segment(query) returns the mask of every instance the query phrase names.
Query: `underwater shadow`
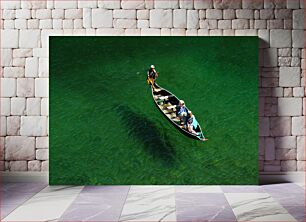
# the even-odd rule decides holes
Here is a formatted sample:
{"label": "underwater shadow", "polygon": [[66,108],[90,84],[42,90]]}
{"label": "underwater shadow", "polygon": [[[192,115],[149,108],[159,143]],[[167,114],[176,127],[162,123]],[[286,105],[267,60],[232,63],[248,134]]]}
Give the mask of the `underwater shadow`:
{"label": "underwater shadow", "polygon": [[176,153],[175,149],[172,145],[167,135],[161,134],[152,121],[145,117],[145,116],[135,112],[125,105],[120,105],[115,107],[120,119],[125,126],[125,127],[130,128],[128,135],[135,138],[144,145],[146,152],[153,156],[154,159],[159,160],[162,164],[167,165],[174,165],[176,157]]}

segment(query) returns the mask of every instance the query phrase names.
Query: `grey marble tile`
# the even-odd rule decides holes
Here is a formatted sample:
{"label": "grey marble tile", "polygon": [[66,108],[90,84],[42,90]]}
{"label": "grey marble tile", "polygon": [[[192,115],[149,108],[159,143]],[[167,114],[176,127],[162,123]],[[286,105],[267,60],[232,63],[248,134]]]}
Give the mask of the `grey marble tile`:
{"label": "grey marble tile", "polygon": [[58,219],[68,207],[76,197],[82,189],[84,187],[60,186],[48,186],[17,208],[11,213],[2,220],[5,221],[53,221]]}
{"label": "grey marble tile", "polygon": [[287,222],[292,221],[296,221],[293,216],[290,215],[285,208],[284,208],[272,198],[269,194],[265,193],[224,193],[238,221],[274,221],[272,222],[279,221],[285,221]]}
{"label": "grey marble tile", "polygon": [[286,206],[305,206],[305,193],[270,193],[270,194],[273,198],[275,200],[281,204],[281,205]]}
{"label": "grey marble tile", "polygon": [[253,185],[240,186],[232,185],[225,185],[220,187],[224,193],[258,193],[265,192],[261,186]]}
{"label": "grey marble tile", "polygon": [[101,186],[91,187],[85,187],[68,209],[67,209],[59,220],[60,221],[118,221],[124,204],[129,190],[129,186],[120,186],[113,187],[109,186],[107,187]]}
{"label": "grey marble tile", "polygon": [[191,185],[193,186],[185,185],[184,186],[178,185],[180,186],[175,186],[176,193],[222,193],[220,186],[212,186],[204,185],[206,186],[198,185]]}
{"label": "grey marble tile", "polygon": [[82,193],[105,193],[109,194],[110,193],[123,194],[123,195],[127,193],[129,191],[130,187],[131,186],[86,186],[82,191]]}
{"label": "grey marble tile", "polygon": [[296,220],[300,222],[304,222],[306,221],[305,214],[305,206],[300,205],[298,206],[283,206]]}
{"label": "grey marble tile", "polygon": [[47,187],[47,184],[43,183],[3,183],[5,184],[1,184],[0,189],[1,192],[5,192],[20,193],[36,193],[40,191],[44,188]]}
{"label": "grey marble tile", "polygon": [[268,193],[299,193],[301,194],[305,192],[303,188],[300,186],[296,184],[292,183],[284,183],[282,184],[276,184],[266,185],[262,186],[263,190]]}
{"label": "grey marble tile", "polygon": [[172,221],[176,221],[175,208],[175,190],[173,186],[131,186],[131,188],[124,206],[120,217],[120,221],[165,221],[169,222]]}
{"label": "grey marble tile", "polygon": [[176,193],[176,209],[177,221],[228,221],[232,222],[236,221],[236,218],[223,193]]}
{"label": "grey marble tile", "polygon": [[15,205],[17,206],[21,204],[29,199],[36,194],[19,193],[16,193],[6,192],[1,195],[1,205]]}
{"label": "grey marble tile", "polygon": [[0,208],[1,208],[0,211],[1,215],[1,219],[5,218],[5,217],[11,213],[17,206],[18,205],[1,205]]}

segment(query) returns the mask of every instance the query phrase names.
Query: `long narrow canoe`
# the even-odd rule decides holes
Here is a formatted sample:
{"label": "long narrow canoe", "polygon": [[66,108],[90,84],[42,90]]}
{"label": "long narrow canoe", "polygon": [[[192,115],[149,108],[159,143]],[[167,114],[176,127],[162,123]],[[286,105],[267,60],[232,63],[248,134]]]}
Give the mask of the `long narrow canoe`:
{"label": "long narrow canoe", "polygon": [[155,83],[154,88],[151,86],[153,100],[158,108],[174,126],[178,128],[182,133],[191,138],[204,141],[205,139],[200,126],[198,123],[198,127],[194,130],[197,132],[197,135],[194,134],[185,129],[183,123],[180,119],[176,114],[176,108],[179,104],[179,100],[174,94]]}

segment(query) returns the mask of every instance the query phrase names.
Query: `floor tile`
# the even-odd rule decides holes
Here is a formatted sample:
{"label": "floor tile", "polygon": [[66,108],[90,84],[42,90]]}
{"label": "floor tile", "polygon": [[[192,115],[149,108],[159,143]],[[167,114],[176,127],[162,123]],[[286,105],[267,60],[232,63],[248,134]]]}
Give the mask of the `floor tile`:
{"label": "floor tile", "polygon": [[283,206],[296,220],[300,222],[304,222],[306,221],[305,214],[305,206],[299,205],[301,206]]}
{"label": "floor tile", "polygon": [[48,186],[34,196],[16,209],[6,217],[5,217],[3,221],[48,221],[57,220],[63,213],[76,197],[82,189],[84,187],[62,186]]}
{"label": "floor tile", "polygon": [[175,210],[175,190],[174,186],[131,186],[131,188],[121,214],[120,221],[165,221],[169,222],[172,221],[176,221]]}
{"label": "floor tile", "polygon": [[177,221],[228,221],[232,222],[236,221],[236,218],[223,193],[176,193],[176,209]]}
{"label": "floor tile", "polygon": [[224,193],[259,193],[264,192],[263,188],[261,186],[253,185],[242,186],[236,185],[225,185],[220,187]]}
{"label": "floor tile", "polygon": [[268,193],[304,193],[304,189],[296,184],[292,183],[284,183],[280,184],[276,184],[266,185],[262,186],[263,190]]}
{"label": "floor tile", "polygon": [[281,205],[286,206],[284,205],[293,206],[305,206],[305,193],[285,193],[287,194],[281,193],[270,193],[270,194],[273,198],[275,200],[281,204]]}
{"label": "floor tile", "polygon": [[185,185],[187,186],[175,186],[175,189],[177,193],[222,193],[220,186],[191,186]]}
{"label": "floor tile", "polygon": [[267,193],[224,193],[229,203],[232,208],[234,213],[239,221],[284,221],[288,222],[291,221],[296,221],[288,212]]}
{"label": "floor tile", "polygon": [[89,187],[85,187],[82,191],[65,212],[59,220],[60,221],[118,221],[124,204],[129,190],[129,186],[113,186],[115,187],[107,186],[108,187],[100,186],[91,186]]}
{"label": "floor tile", "polygon": [[5,183],[0,186],[0,191],[3,192],[21,193],[32,193],[30,194],[36,193],[40,191],[44,188],[47,187],[47,184],[43,183]]}

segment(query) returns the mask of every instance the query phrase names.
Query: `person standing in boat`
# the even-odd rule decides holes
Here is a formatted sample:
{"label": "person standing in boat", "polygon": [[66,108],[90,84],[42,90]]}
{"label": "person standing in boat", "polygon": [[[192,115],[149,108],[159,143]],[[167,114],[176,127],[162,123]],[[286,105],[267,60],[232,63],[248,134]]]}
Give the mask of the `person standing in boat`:
{"label": "person standing in boat", "polygon": [[182,99],[181,101],[180,99],[179,104],[176,109],[177,115],[183,123],[184,127],[186,127],[187,121],[188,110],[185,105],[185,103]]}
{"label": "person standing in boat", "polygon": [[150,68],[147,73],[147,82],[148,84],[153,86],[154,89],[154,84],[157,77],[158,77],[158,73],[156,72],[155,67],[154,65],[151,65]]}

